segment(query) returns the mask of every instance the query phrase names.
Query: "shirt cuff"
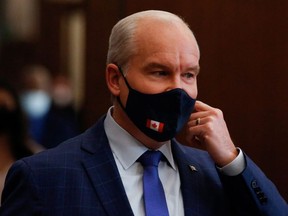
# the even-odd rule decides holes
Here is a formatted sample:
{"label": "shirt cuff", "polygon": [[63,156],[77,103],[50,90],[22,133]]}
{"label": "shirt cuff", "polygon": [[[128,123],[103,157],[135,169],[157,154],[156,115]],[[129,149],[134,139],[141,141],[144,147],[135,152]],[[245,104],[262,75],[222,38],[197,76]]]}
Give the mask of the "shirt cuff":
{"label": "shirt cuff", "polygon": [[221,168],[217,167],[219,171],[225,175],[230,176],[234,176],[238,175],[243,172],[246,166],[245,158],[243,153],[241,149],[239,148],[237,148],[238,152],[239,152],[238,155],[233,161]]}

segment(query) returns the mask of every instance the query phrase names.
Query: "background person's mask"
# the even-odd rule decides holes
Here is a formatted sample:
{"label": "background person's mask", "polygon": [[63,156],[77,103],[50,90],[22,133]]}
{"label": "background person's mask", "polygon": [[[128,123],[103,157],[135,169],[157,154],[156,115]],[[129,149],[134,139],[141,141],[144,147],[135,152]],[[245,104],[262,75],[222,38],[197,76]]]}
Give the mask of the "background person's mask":
{"label": "background person's mask", "polygon": [[21,103],[23,107],[24,110],[30,118],[40,118],[47,114],[50,108],[52,102],[50,96],[45,92],[41,90],[38,90],[34,91],[30,91],[23,93],[23,95],[21,97]]}
{"label": "background person's mask", "polygon": [[131,120],[144,134],[153,139],[157,141],[166,141],[174,137],[182,128],[185,124],[189,118],[194,108],[195,102],[196,100],[192,98],[182,89],[178,88],[160,93],[156,94],[145,94],[138,91],[130,87],[120,67],[119,69],[123,76],[126,84],[129,90],[126,106],[124,108],[118,96],[118,101],[128,116]]}

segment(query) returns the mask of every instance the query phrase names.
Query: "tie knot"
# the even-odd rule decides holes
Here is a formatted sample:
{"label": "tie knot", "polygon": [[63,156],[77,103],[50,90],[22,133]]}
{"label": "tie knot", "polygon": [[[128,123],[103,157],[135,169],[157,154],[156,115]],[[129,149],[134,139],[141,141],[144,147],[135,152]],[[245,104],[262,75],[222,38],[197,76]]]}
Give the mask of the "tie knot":
{"label": "tie knot", "polygon": [[147,151],[141,155],[137,161],[139,161],[142,165],[144,167],[150,166],[154,166],[158,167],[158,165],[162,157],[162,153],[159,151],[151,151],[149,150]]}

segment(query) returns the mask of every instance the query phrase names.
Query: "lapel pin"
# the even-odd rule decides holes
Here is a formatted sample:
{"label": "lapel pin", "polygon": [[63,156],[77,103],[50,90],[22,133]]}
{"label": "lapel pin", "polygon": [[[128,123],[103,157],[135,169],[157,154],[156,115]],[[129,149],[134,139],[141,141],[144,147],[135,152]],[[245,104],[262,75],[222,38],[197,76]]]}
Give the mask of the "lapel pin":
{"label": "lapel pin", "polygon": [[197,172],[197,169],[194,167],[196,166],[190,165],[189,166],[192,172]]}

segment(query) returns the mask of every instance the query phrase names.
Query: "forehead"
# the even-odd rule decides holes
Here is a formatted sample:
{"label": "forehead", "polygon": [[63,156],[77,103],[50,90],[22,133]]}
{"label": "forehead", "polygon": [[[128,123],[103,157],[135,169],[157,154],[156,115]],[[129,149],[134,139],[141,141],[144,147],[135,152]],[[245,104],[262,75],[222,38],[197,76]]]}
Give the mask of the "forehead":
{"label": "forehead", "polygon": [[195,38],[193,34],[187,26],[183,23],[179,21],[175,20],[169,21],[170,20],[152,19],[147,19],[138,21],[138,27],[134,34],[136,52],[133,60],[137,59],[143,63],[147,60],[160,61],[166,61],[171,63],[175,62],[184,63],[198,64],[200,56],[198,45]]}

